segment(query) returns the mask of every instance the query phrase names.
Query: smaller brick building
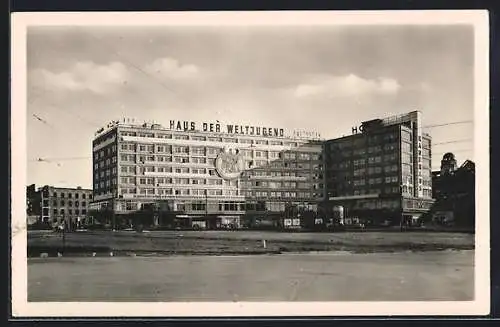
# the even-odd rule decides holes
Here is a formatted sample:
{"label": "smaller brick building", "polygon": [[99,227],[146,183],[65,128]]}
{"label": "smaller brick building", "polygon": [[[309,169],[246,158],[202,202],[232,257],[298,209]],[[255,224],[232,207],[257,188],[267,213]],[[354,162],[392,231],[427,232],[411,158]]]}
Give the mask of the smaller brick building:
{"label": "smaller brick building", "polygon": [[52,225],[60,223],[64,221],[71,226],[80,226],[89,223],[90,219],[88,212],[89,205],[93,197],[91,189],[84,189],[80,187],[74,188],[65,188],[46,185],[36,189],[34,184],[27,186],[27,216],[37,216],[39,222],[47,223]]}

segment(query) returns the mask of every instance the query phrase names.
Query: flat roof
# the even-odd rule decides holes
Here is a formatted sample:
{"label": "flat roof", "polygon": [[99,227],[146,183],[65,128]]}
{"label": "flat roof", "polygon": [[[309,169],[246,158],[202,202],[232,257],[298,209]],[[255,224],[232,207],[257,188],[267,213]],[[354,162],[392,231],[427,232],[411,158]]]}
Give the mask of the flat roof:
{"label": "flat roof", "polygon": [[[311,134],[307,136],[295,135],[289,135],[285,133],[283,136],[271,135],[261,135],[242,133],[229,133],[221,131],[217,132],[215,131],[206,131],[198,129],[190,130],[192,129],[182,130],[167,128],[160,124],[149,124],[145,123],[141,124],[135,124],[119,122],[115,122],[99,129],[94,136],[94,140],[101,136],[105,135],[109,132],[120,127],[125,128],[144,130],[157,131],[175,133],[181,133],[196,134],[221,137],[238,137],[270,139],[277,139],[281,140],[321,142],[325,140],[325,139],[321,137],[319,133],[308,131],[302,131],[296,133],[298,134]],[[257,126],[245,124],[238,124],[218,123],[221,127],[229,125],[232,126],[261,128],[274,130],[276,129],[285,131],[285,128],[273,127],[269,127],[261,125]]]}
{"label": "flat roof", "polygon": [[56,190],[63,190],[80,191],[88,191],[92,192],[93,190],[89,188],[75,187],[74,188],[68,187],[61,187],[49,185],[44,185],[40,187],[39,186],[38,190],[41,190],[46,187]]}

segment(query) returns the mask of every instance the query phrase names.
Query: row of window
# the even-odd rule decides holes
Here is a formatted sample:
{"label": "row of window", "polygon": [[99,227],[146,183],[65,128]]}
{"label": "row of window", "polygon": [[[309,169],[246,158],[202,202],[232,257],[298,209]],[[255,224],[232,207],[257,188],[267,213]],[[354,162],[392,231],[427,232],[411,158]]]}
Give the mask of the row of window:
{"label": "row of window", "polygon": [[356,186],[363,186],[367,184],[371,185],[378,184],[382,184],[384,181],[386,184],[391,183],[396,183],[400,180],[398,176],[387,176],[384,178],[380,177],[376,178],[362,179],[357,179],[353,181],[353,185]]}
{"label": "row of window", "polygon": [[[403,154],[412,154],[413,152],[413,146],[411,143],[403,142],[402,143],[402,150]],[[432,157],[431,156],[431,150],[427,148],[420,148],[417,153],[419,155],[417,156],[422,156],[428,158]]]}
{"label": "row of window", "polygon": [[422,141],[422,145],[424,150],[432,148],[431,147],[431,140],[428,138],[423,138]]}
{"label": "row of window", "polygon": [[[66,204],[66,202],[64,200],[60,200],[59,203],[57,200],[53,200],[52,203],[53,206],[65,206]],[[75,201],[73,204],[73,201],[69,200],[67,203],[67,204],[70,208],[71,207],[74,205],[75,207],[79,207],[80,206],[80,202],[79,201]],[[81,204],[82,207],[84,207],[88,204],[87,203],[86,201],[82,201]],[[48,206],[48,202],[44,201],[44,206]]]}
{"label": "row of window", "polygon": [[245,187],[256,187],[273,188],[271,189],[278,188],[310,188],[313,186],[309,183],[286,182],[264,181],[241,181],[240,183],[240,187],[244,188]]}
{"label": "row of window", "polygon": [[[277,159],[282,158],[292,160],[320,160],[320,154],[300,153],[282,153],[274,151],[264,151],[240,150],[239,153],[248,158],[256,158]],[[170,155],[153,155],[153,152],[149,152],[151,155],[138,155],[138,158],[133,154],[121,154],[121,161],[135,161],[136,159],[140,161],[163,161],[172,162],[171,151],[168,152],[165,152]],[[195,151],[189,151],[189,147],[174,147],[174,154],[178,155],[182,154],[187,155],[211,156],[215,157],[220,151],[220,149],[212,148],[207,148],[206,154],[204,149],[199,149]],[[108,159],[97,166],[97,164],[94,166],[100,168],[106,165],[116,162],[116,158],[114,156],[112,159]],[[161,153],[161,151],[157,151],[156,153]]]}
{"label": "row of window", "polygon": [[95,175],[94,175],[96,179],[101,178],[112,176],[116,176],[117,174],[117,169],[118,168],[114,167],[111,169],[103,170],[99,172],[95,172]]}
{"label": "row of window", "polygon": [[104,156],[108,156],[114,153],[116,153],[117,147],[116,149],[116,145],[113,144],[113,145],[106,147],[106,148],[96,152],[95,155],[94,159],[96,160],[106,157]]}
{"label": "row of window", "polygon": [[[198,195],[219,196],[223,195],[232,196],[237,196],[237,190],[215,190],[193,189],[174,189],[168,188],[164,189],[158,188],[159,189],[151,188],[141,188],[137,193],[137,189],[133,188],[121,188],[121,194],[139,194],[147,196],[166,195]],[[293,198],[311,198],[311,192],[283,191],[261,191],[249,190],[247,191],[242,191],[240,195],[254,197]],[[320,197],[321,193],[312,193],[314,197]]]}
{"label": "row of window", "polygon": [[94,168],[95,170],[104,168],[116,163],[117,161],[117,157],[115,156],[111,158],[110,158],[97,162],[94,164]]}
{"label": "row of window", "polygon": [[[207,170],[206,168],[199,168],[177,167],[167,166],[163,167],[159,166],[138,166],[140,167],[132,166],[121,166],[120,170],[122,174],[141,174],[145,172],[150,172],[173,173],[171,172],[180,173],[206,174]],[[322,169],[322,165],[316,164],[311,165],[309,164],[286,163],[283,165],[270,165],[269,169],[270,168],[279,168],[302,169],[311,169],[317,170]],[[108,173],[101,173],[100,175],[101,177],[111,175],[111,171]],[[255,171],[255,176],[267,176],[265,175],[258,175],[262,172]],[[115,175],[116,169],[112,169],[112,174]]]}
{"label": "row of window", "polygon": [[380,166],[365,168],[359,168],[354,170],[353,173],[354,176],[363,176],[367,174],[370,175],[380,174],[383,172],[382,171],[386,173],[399,171],[398,170],[398,165],[393,165],[389,166],[381,167]]}
{"label": "row of window", "polygon": [[382,163],[382,159],[385,163],[389,163],[397,160],[398,158],[397,154],[393,153],[394,154],[389,154],[382,156],[376,156],[370,157],[366,159],[359,159],[351,161],[346,161],[338,163],[331,163],[326,166],[332,169],[346,169],[352,166],[357,167],[361,166],[378,164]]}
{"label": "row of window", "polygon": [[[140,167],[137,169],[133,166],[126,166],[121,168],[121,172],[124,174],[143,174],[144,172],[153,173],[165,173],[188,174],[198,174],[202,175],[207,174],[211,176],[217,176],[217,175],[214,169],[198,168],[179,167],[175,168],[171,167],[156,167],[152,166]],[[311,174],[308,172],[282,171],[270,171],[255,170],[251,171],[245,171],[242,176],[242,178],[249,177],[249,176],[262,177],[311,177]],[[317,179],[322,179],[322,174],[316,174]],[[123,177],[126,178],[134,178],[132,177]],[[122,182],[126,182],[123,179]],[[103,176],[101,172],[101,177]]]}
{"label": "row of window", "polygon": [[413,138],[412,139],[412,134],[411,132],[406,130],[402,130],[401,133],[401,138],[403,141],[412,142]]}
{"label": "row of window", "polygon": [[310,183],[299,183],[291,181],[278,182],[274,181],[240,181],[239,183],[235,180],[224,181],[221,179],[200,179],[178,178],[165,178],[161,177],[157,178],[147,178],[121,177],[121,185],[137,185],[135,184],[144,185],[159,186],[168,184],[177,185],[221,185],[237,187],[238,185],[241,187],[258,187],[281,188],[310,188],[314,185]]}
{"label": "row of window", "polygon": [[[76,209],[73,211],[72,209],[68,209],[67,214],[70,215],[81,215],[79,214],[85,215],[87,214],[87,210],[85,209]],[[62,209],[53,209],[53,215],[65,215],[66,213],[65,209],[61,208]]]}
{"label": "row of window", "polygon": [[99,182],[94,184],[94,190],[96,189],[108,188],[113,185],[117,185],[117,180],[118,179],[114,178],[109,180]]}
{"label": "row of window", "polygon": [[298,146],[297,142],[282,141],[274,140],[246,139],[240,138],[242,139],[235,138],[207,136],[195,135],[182,134],[162,133],[163,132],[157,133],[136,132],[128,131],[124,131],[119,134],[122,136],[128,136],[148,138],[162,138],[169,139],[190,140],[203,141],[216,142],[237,143],[248,144],[275,145],[294,146]]}
{"label": "row of window", "polygon": [[423,192],[423,196],[426,197],[431,198],[432,196],[432,190],[427,189],[423,189],[422,192]]}
{"label": "row of window", "polygon": [[303,192],[289,191],[254,191],[249,190],[241,192],[243,196],[252,197],[268,198],[266,197],[275,198],[307,198],[316,197],[314,198],[322,197],[322,194],[318,193]]}
{"label": "row of window", "polygon": [[377,209],[396,209],[400,207],[400,202],[397,200],[376,199],[372,200],[360,200],[355,203],[353,207],[355,209],[372,209],[370,210]]}
{"label": "row of window", "polygon": [[[287,206],[287,202],[277,201],[265,201],[254,202],[248,201],[244,202],[234,201],[215,202],[211,201],[189,201],[186,203],[179,203],[177,207],[180,210],[211,212],[232,211],[262,211],[266,210],[274,212],[284,212]],[[118,203],[119,210],[136,210],[140,208],[140,204],[130,200],[128,200],[124,203]],[[318,207],[317,204],[298,204],[296,207],[299,211],[308,210],[316,211]]]}
{"label": "row of window", "polygon": [[[141,163],[152,162],[165,162],[184,163],[205,164],[209,164],[211,165],[215,164],[215,158],[211,158],[209,159],[201,157],[183,157],[175,156],[177,157],[165,156],[139,156],[137,160]],[[267,160],[252,160],[247,162],[247,168],[252,168],[256,166],[263,166],[269,164]],[[121,155],[121,162],[136,162],[136,158],[135,155],[128,155],[125,154]]]}
{"label": "row of window", "polygon": [[[377,153],[382,151],[380,146],[376,146],[363,149],[359,149],[353,150],[352,155],[357,156]],[[406,154],[406,161],[411,163],[411,159],[413,152],[413,145],[410,143],[402,142],[402,155],[405,156]],[[418,155],[430,158],[431,154],[430,149],[424,149],[418,149]],[[397,150],[397,143],[393,143],[384,145],[384,151],[393,151]],[[395,153],[391,155],[387,155],[384,157],[384,161],[396,160],[397,156]],[[357,160],[353,160],[355,165],[361,165],[365,163],[365,159],[361,159]],[[342,152],[341,154],[345,157],[349,157],[351,154],[350,152]],[[330,157],[334,158],[339,154],[335,153],[330,153]]]}
{"label": "row of window", "polygon": [[400,190],[400,188],[398,187],[386,187],[381,189],[377,188],[371,189],[365,190],[367,189],[356,190],[354,191],[354,195],[376,194],[384,193],[385,194],[399,194]]}
{"label": "row of window", "polygon": [[59,196],[61,198],[65,198],[67,194],[67,198],[71,198],[70,199],[74,197],[75,199],[79,199],[80,195],[81,194],[81,198],[85,200],[87,196],[90,199],[92,199],[92,194],[81,193],[67,193],[63,192],[59,193],[55,192],[51,195],[56,198]]}
{"label": "row of window", "polygon": [[401,148],[402,152],[407,153],[412,153],[413,151],[413,147],[411,143],[406,142],[402,142],[401,144],[402,150]]}
{"label": "row of window", "polygon": [[183,189],[161,188],[140,188],[138,191],[135,187],[133,188],[122,187],[120,190],[121,194],[130,194],[132,195],[137,194],[149,196],[153,196],[160,195],[158,196],[169,195],[187,195],[200,196],[204,195],[213,196],[222,196],[223,194],[229,196],[236,196],[237,194],[236,190],[227,190],[215,189],[205,190],[207,189]]}
{"label": "row of window", "polygon": [[335,141],[331,142],[329,146],[331,150],[335,150],[351,148],[359,148],[365,146],[368,144],[376,144],[381,142],[388,143],[398,140],[399,137],[398,134],[392,133],[388,133],[383,135],[378,135],[362,136],[357,138],[347,139],[339,141]]}
{"label": "row of window", "polygon": [[414,190],[417,190],[422,191],[423,197],[431,198],[432,196],[432,191],[431,189],[423,188],[420,185],[417,189],[416,187],[403,185],[402,190],[403,194],[407,194],[413,196],[414,192]]}

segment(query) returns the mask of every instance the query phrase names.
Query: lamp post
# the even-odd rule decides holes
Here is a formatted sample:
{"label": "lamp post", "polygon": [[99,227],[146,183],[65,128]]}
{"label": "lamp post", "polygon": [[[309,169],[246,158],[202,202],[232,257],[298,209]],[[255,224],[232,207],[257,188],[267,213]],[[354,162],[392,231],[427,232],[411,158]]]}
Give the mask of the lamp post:
{"label": "lamp post", "polygon": [[204,193],[205,197],[205,214],[207,218],[208,216],[208,191],[206,188]]}
{"label": "lamp post", "polygon": [[66,218],[67,217],[63,216],[63,220],[62,237],[62,250],[61,250],[64,255],[65,244],[66,242]]}

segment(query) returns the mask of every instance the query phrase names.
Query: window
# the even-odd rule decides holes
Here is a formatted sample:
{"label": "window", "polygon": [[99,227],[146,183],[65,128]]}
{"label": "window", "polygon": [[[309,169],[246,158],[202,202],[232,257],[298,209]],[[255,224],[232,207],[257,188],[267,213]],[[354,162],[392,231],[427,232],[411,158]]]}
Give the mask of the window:
{"label": "window", "polygon": [[358,169],[354,170],[353,175],[356,176],[360,176],[365,174],[366,170],[367,169],[361,168],[363,169]]}
{"label": "window", "polygon": [[354,166],[361,166],[365,164],[365,159],[357,159],[359,160],[354,160]]}
{"label": "window", "polygon": [[402,135],[401,133],[402,140],[411,142],[412,139],[411,132],[404,130],[402,130]]}
{"label": "window", "polygon": [[359,179],[361,180],[354,180],[354,186],[361,186],[365,185],[365,180],[363,179]]}

